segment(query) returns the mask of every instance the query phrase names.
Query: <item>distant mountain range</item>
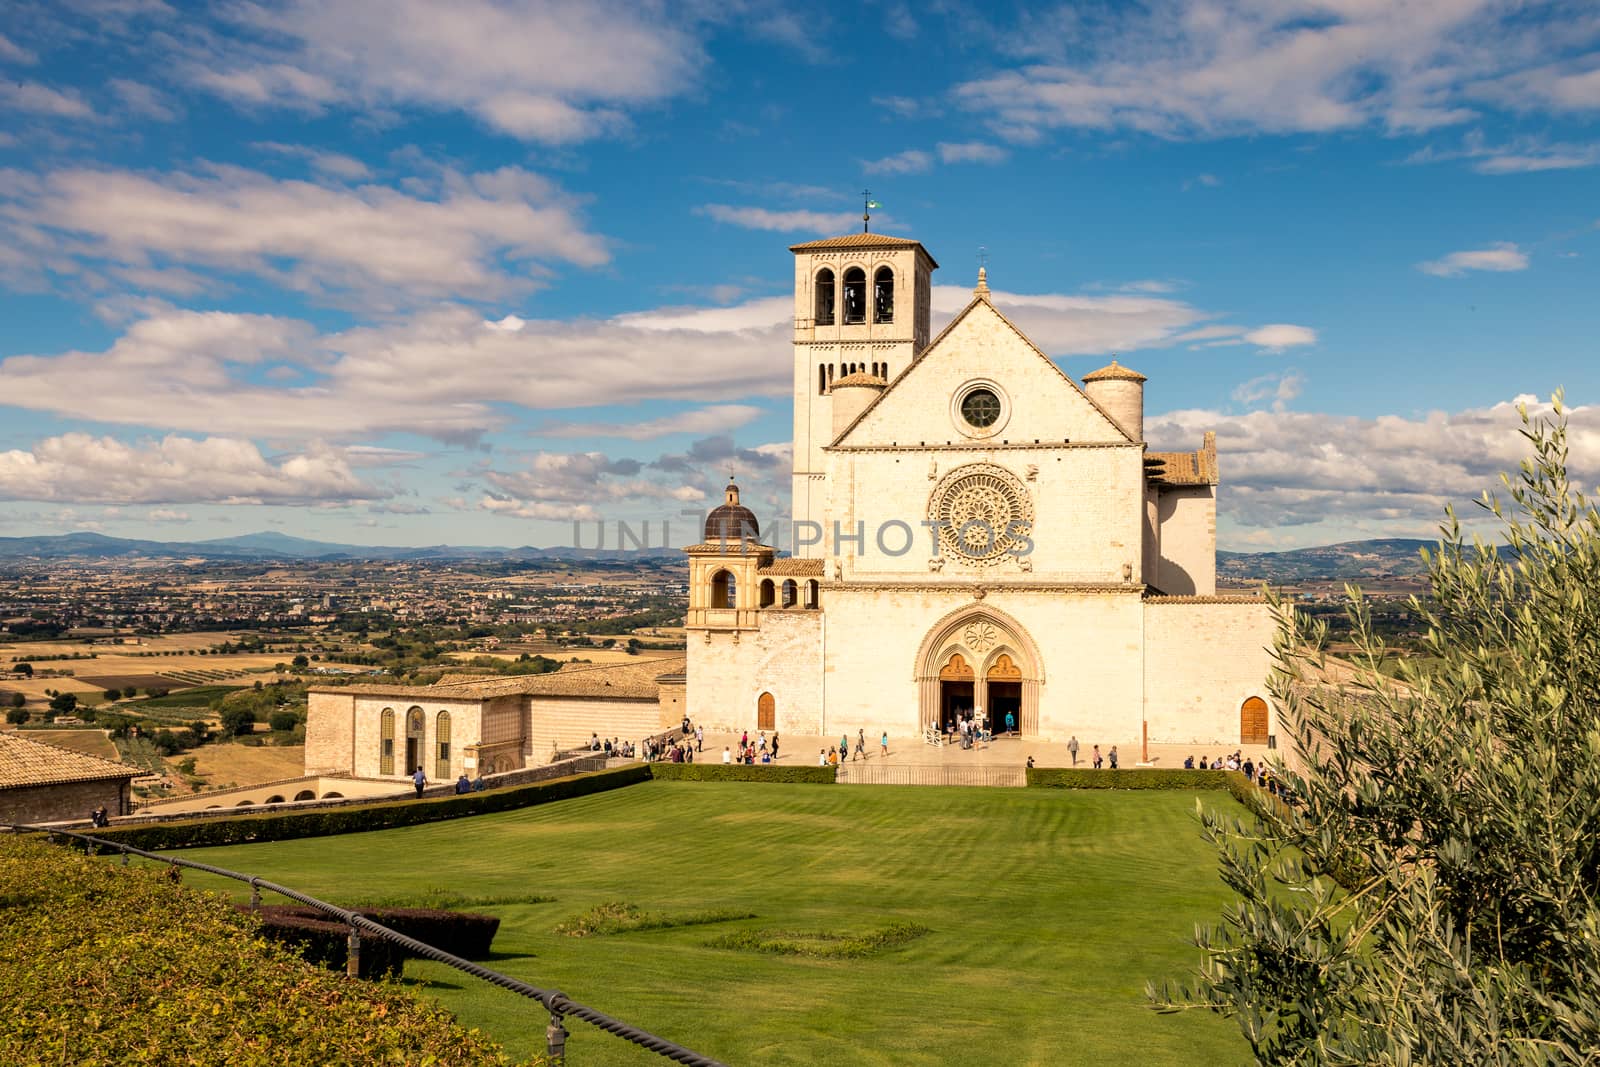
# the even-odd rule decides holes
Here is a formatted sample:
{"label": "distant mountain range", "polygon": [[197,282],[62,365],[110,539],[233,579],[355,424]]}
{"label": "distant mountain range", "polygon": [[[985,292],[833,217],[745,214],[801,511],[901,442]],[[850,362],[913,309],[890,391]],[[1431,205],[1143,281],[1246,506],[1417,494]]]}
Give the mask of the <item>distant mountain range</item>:
{"label": "distant mountain range", "polygon": [[254,560],[389,561],[469,559],[488,560],[585,560],[681,558],[680,551],[665,548],[621,549],[455,546],[398,547],[394,546],[361,546],[315,541],[269,531],[196,542],[169,542],[118,538],[87,532],[45,536],[0,538],[0,559],[72,559],[95,560],[151,558],[250,561]]}
{"label": "distant mountain range", "polygon": [[[288,561],[545,560],[682,559],[678,550],[666,548],[619,549],[459,546],[442,545],[422,547],[362,546],[316,541],[270,531],[196,542],[169,542],[116,538],[93,533],[0,538],[0,560],[26,558],[47,560],[192,559],[223,561]],[[1218,552],[1218,578],[1225,582],[1356,581],[1389,577],[1419,577],[1423,572],[1418,550],[1436,542],[1417,539],[1374,539],[1280,552]]]}
{"label": "distant mountain range", "polygon": [[1219,582],[1264,581],[1275,584],[1309,581],[1358,581],[1383,578],[1417,578],[1425,574],[1419,551],[1424,547],[1435,548],[1437,540],[1407,539],[1372,539],[1288,551],[1249,553],[1218,551],[1217,560]]}

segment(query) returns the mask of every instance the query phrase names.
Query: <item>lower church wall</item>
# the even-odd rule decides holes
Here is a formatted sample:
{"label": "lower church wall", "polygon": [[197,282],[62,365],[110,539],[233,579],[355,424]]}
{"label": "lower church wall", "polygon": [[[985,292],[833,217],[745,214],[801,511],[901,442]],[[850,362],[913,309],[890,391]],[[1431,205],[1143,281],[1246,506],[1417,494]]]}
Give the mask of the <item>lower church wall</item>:
{"label": "lower church wall", "polygon": [[1018,627],[1021,649],[1002,646],[970,649],[959,631],[952,639],[976,672],[999,651],[1008,651],[1019,664],[1037,652],[1040,663],[1031,673],[1043,675],[1038,691],[1038,737],[1064,741],[1075,734],[1086,748],[1098,741],[1123,744],[1139,737],[1142,690],[1140,602],[1136,594],[1073,593],[990,589],[980,601],[967,586],[937,592],[839,588],[824,590],[830,610],[826,649],[826,733],[889,732],[891,740],[921,737],[921,698],[917,680],[923,643],[945,620],[991,611]]}
{"label": "lower church wall", "polygon": [[[349,774],[365,778],[392,777],[397,780],[408,777],[416,766],[407,766],[406,715],[413,706],[424,709],[424,727],[419,747],[419,760],[430,783],[442,780],[437,765],[438,715],[442,710],[450,715],[449,777],[453,779],[465,770],[463,750],[481,738],[483,701],[462,698],[442,699],[419,690],[414,696],[373,696],[315,693],[309,695],[305,765],[307,774]],[[382,712],[392,708],[395,714],[394,772],[390,776],[381,775]]]}
{"label": "lower church wall", "polygon": [[656,699],[592,699],[568,697],[535,697],[527,697],[528,726],[525,765],[536,766],[550,762],[552,752],[580,748],[590,741],[591,735],[637,742],[660,731],[660,705]]}
{"label": "lower church wall", "polygon": [[823,611],[800,609],[772,609],[761,612],[758,630],[690,632],[688,636],[688,713],[695,722],[715,731],[758,730],[758,703],[763,692],[773,695],[776,728],[779,733],[816,734],[822,730],[822,642],[828,622]]}
{"label": "lower church wall", "polygon": [[1270,651],[1276,627],[1266,603],[1193,603],[1153,601],[1145,605],[1145,682],[1149,739],[1153,743],[1223,745],[1230,752],[1241,743],[1241,705],[1253,695],[1267,701],[1269,708],[1269,732],[1276,732],[1276,718],[1266,686],[1272,667]]}

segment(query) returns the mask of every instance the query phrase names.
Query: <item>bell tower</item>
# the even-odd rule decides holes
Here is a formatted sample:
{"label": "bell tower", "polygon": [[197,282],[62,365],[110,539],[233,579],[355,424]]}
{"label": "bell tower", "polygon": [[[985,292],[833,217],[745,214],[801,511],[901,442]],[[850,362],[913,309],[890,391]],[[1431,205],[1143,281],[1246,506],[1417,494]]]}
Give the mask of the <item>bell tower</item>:
{"label": "bell tower", "polygon": [[[916,240],[865,232],[798,244],[789,248],[795,257],[794,413],[792,511],[794,522],[822,522],[827,498],[825,449],[835,440],[832,384],[851,375],[867,375],[890,383],[918,357],[930,341],[931,274],[939,266]],[[825,545],[796,546],[797,556],[823,556]]]}

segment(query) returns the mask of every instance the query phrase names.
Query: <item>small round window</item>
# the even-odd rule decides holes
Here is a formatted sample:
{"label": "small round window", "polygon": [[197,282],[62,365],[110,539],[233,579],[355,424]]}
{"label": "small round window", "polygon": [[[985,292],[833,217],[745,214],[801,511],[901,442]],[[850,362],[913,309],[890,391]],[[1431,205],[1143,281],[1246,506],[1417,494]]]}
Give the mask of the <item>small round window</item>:
{"label": "small round window", "polygon": [[969,392],[962,398],[960,408],[963,418],[973,427],[984,429],[994,425],[1001,415],[1002,408],[1000,400],[994,392],[984,387]]}

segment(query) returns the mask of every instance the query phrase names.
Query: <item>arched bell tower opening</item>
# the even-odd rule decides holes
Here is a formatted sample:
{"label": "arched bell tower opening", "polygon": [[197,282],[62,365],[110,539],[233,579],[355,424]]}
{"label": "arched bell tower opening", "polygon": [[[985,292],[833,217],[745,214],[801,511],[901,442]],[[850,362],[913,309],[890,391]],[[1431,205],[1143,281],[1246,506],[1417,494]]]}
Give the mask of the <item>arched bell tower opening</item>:
{"label": "arched bell tower opening", "polygon": [[[801,529],[811,521],[827,526],[826,451],[839,432],[832,389],[836,382],[860,371],[888,382],[906,370],[931,340],[931,275],[938,265],[918,241],[884,234],[852,233],[794,245],[789,249],[795,255],[794,352],[794,443],[791,494],[792,529]],[[778,544],[800,558],[821,558],[824,544]]]}
{"label": "arched bell tower opening", "polygon": [[1028,632],[1007,614],[992,607],[972,605],[951,613],[930,629],[919,649],[916,668],[920,729],[946,729],[958,717],[973,718],[981,714],[991,730],[1004,731],[1006,711],[1012,713],[1018,731],[1025,736],[1036,736],[1039,731],[1039,693],[1045,676],[1037,646]]}

